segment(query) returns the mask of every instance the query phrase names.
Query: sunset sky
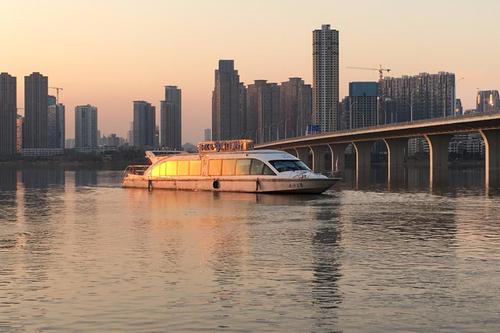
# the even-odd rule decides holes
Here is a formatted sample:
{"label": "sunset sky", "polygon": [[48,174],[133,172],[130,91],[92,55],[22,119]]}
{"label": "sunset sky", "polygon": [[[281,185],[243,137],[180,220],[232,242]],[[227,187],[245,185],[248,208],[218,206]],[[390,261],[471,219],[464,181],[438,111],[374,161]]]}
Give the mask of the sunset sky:
{"label": "sunset sky", "polygon": [[183,141],[197,142],[203,136],[203,129],[211,126],[211,93],[214,83],[214,70],[219,59],[234,59],[242,81],[248,84],[259,78],[279,83],[295,76],[303,77],[310,84],[312,80],[312,30],[327,24],[340,31],[340,96],[346,95],[349,80],[377,80],[379,73],[347,69],[347,66],[375,67],[380,64],[391,69],[393,76],[423,72],[451,71],[457,74],[457,97],[461,98],[466,108],[473,108],[476,89],[500,89],[500,0],[423,0],[415,1],[387,0],[315,1],[275,0],[249,1],[227,0],[214,1],[124,0],[46,0],[0,0],[0,71],[16,76],[18,81],[18,108],[24,105],[24,76],[36,70],[49,77],[49,86],[64,87],[60,100],[66,105],[67,138],[74,137],[74,106],[81,104],[92,104],[98,107],[99,127],[102,134],[116,133],[125,137],[132,120],[132,100],[145,100],[156,105],[159,120],[159,101],[163,99],[163,85],[179,85],[183,94]]}

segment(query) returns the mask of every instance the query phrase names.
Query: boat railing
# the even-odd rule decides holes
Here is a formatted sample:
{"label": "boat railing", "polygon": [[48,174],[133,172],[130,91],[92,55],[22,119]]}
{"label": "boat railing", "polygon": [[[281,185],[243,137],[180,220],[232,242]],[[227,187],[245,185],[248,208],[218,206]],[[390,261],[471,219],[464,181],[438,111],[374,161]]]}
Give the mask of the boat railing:
{"label": "boat railing", "polygon": [[130,165],[124,170],[123,175],[123,177],[126,177],[128,175],[137,175],[142,176],[149,167],[149,165]]}

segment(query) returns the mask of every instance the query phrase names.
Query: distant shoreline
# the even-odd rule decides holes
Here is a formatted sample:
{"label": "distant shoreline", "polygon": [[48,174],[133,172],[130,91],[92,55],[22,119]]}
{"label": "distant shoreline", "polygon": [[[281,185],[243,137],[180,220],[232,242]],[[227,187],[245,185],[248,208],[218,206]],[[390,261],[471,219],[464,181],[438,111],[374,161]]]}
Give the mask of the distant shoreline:
{"label": "distant shoreline", "polygon": [[14,161],[0,161],[0,167],[30,168],[39,167],[45,168],[46,167],[50,167],[66,169],[70,170],[73,169],[85,168],[89,169],[112,170],[121,170],[125,169],[128,165],[133,164],[145,164],[145,161],[140,162],[136,161],[81,161],[47,160],[36,160],[32,161],[26,160],[18,160]]}

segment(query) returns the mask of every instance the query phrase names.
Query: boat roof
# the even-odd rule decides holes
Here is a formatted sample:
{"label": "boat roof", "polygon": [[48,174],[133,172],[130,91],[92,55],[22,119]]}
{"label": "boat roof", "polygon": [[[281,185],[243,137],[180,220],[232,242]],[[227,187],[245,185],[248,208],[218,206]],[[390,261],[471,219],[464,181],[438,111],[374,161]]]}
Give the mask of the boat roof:
{"label": "boat roof", "polygon": [[208,159],[242,159],[251,157],[266,161],[275,160],[298,160],[296,157],[284,151],[276,150],[247,150],[245,151],[235,151],[213,152],[208,153],[204,152],[200,153],[183,153],[172,155],[159,157],[156,159],[157,161],[170,160],[196,160],[201,159],[201,156],[208,157]]}

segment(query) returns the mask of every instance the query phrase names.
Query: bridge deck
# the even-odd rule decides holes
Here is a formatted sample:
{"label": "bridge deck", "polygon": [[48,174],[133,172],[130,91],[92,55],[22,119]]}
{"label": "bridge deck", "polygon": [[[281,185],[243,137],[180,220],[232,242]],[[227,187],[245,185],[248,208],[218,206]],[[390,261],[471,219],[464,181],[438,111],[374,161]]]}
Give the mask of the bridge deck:
{"label": "bridge deck", "polygon": [[396,138],[406,138],[417,137],[426,135],[447,134],[454,134],[471,132],[488,129],[496,129],[500,128],[500,112],[484,114],[432,119],[376,126],[353,130],[339,131],[280,140],[259,144],[254,147],[258,149],[265,148],[294,148],[337,143],[349,143],[359,141],[372,141]]}

